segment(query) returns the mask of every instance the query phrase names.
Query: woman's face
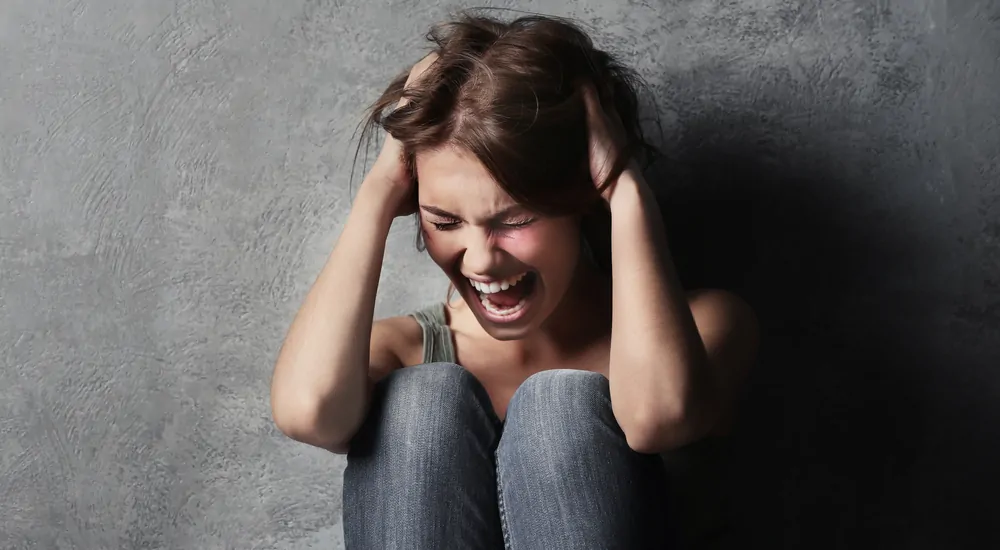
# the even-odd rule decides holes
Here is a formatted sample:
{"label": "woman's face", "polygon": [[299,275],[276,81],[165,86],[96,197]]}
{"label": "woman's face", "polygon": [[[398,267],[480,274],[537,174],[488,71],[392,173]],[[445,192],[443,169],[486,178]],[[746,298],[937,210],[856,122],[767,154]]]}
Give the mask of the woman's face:
{"label": "woman's face", "polygon": [[580,254],[579,221],[574,217],[543,217],[521,207],[498,186],[485,168],[473,155],[456,148],[445,148],[439,150],[419,153],[416,158],[416,168],[419,184],[420,224],[427,250],[434,261],[450,278],[487,333],[499,340],[512,340],[522,338],[541,325],[555,309],[570,286]]}

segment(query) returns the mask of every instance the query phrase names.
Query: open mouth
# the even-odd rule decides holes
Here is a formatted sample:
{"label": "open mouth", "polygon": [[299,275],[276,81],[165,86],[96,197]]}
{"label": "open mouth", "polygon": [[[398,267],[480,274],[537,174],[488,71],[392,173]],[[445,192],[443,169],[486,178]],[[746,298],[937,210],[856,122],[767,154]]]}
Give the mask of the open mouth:
{"label": "open mouth", "polygon": [[488,283],[467,279],[477,297],[483,312],[492,320],[499,322],[508,322],[520,317],[529,304],[535,288],[537,275],[530,271],[501,281],[495,281]]}

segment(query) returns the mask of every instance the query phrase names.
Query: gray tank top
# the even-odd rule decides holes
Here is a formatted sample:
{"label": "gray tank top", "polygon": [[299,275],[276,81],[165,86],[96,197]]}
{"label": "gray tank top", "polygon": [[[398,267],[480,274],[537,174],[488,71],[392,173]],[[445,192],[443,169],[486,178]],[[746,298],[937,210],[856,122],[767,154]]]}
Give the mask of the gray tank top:
{"label": "gray tank top", "polygon": [[457,363],[451,330],[447,325],[447,318],[444,303],[439,303],[420,309],[411,313],[422,329],[423,339],[423,363],[444,362]]}

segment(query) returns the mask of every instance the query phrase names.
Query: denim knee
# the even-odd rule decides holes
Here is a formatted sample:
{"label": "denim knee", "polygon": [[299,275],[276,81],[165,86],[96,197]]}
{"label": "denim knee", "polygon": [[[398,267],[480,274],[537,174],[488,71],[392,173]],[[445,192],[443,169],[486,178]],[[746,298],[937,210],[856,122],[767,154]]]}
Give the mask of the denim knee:
{"label": "denim knee", "polygon": [[527,378],[518,388],[511,399],[508,408],[523,409],[525,414],[535,414],[550,418],[561,416],[577,418],[582,414],[597,412],[606,407],[610,410],[610,392],[608,379],[600,373],[589,371],[570,369],[552,369],[539,372]]}
{"label": "denim knee", "polygon": [[375,385],[368,414],[362,427],[351,443],[343,485],[343,525],[347,548],[495,548],[501,540],[496,494],[496,472],[493,457],[500,431],[499,422],[492,410],[487,392],[473,375],[460,366],[448,363],[433,363],[398,369]]}
{"label": "denim knee", "polygon": [[[410,450],[423,449],[422,453],[450,452],[451,446],[465,436],[469,430],[481,430],[484,424],[495,424],[488,395],[478,380],[464,368],[454,363],[431,363],[397,369],[377,384],[372,397],[372,405],[365,422],[355,439],[360,443],[367,440],[369,446],[378,440]],[[352,441],[352,451],[356,445]]]}
{"label": "denim knee", "polygon": [[506,422],[496,455],[501,520],[510,548],[548,548],[554,550],[582,548],[663,548],[647,541],[662,539],[661,527],[665,517],[663,465],[658,457],[636,453],[629,446],[612,412],[609,381],[601,374],[587,371],[562,369],[544,371],[531,376],[517,389],[508,406]]}
{"label": "denim knee", "polygon": [[525,380],[513,395],[508,405],[505,431],[511,439],[518,439],[518,445],[554,447],[565,447],[567,451],[577,448],[588,448],[598,440],[604,442],[610,437],[614,439],[624,438],[612,411],[608,378],[597,372],[567,369],[553,369],[536,373]]}

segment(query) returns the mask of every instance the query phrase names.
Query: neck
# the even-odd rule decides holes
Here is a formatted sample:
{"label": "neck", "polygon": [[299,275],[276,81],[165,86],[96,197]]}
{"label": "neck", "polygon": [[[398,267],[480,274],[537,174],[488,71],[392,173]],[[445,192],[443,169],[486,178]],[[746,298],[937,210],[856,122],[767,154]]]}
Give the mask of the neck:
{"label": "neck", "polygon": [[599,337],[610,330],[611,314],[611,291],[610,278],[589,261],[581,260],[569,288],[560,303],[545,322],[532,337],[517,341],[527,355],[545,349],[551,349],[571,353],[595,338]]}

